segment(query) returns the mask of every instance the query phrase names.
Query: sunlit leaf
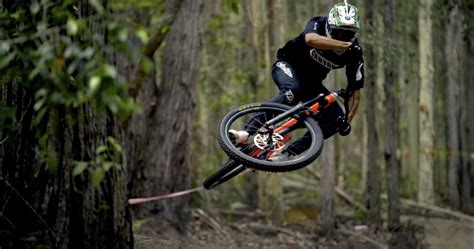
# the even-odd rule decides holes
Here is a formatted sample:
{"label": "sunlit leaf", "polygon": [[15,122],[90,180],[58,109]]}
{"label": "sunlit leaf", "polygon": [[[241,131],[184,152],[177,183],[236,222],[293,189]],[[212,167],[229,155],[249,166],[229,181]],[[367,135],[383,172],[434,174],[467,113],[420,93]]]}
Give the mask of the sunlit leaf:
{"label": "sunlit leaf", "polygon": [[104,10],[104,8],[100,1],[98,0],[89,0],[89,2],[95,9],[99,14],[103,14]]}
{"label": "sunlit leaf", "polygon": [[94,55],[95,51],[96,50],[92,47],[88,47],[81,53],[81,57],[84,58],[89,59]]}
{"label": "sunlit leaf", "polygon": [[117,73],[116,69],[112,65],[106,64],[104,66],[103,64],[104,76],[109,77],[115,79],[117,77]]}
{"label": "sunlit leaf", "polygon": [[105,162],[102,164],[102,168],[105,169],[103,170],[107,172],[109,170],[116,164],[112,162]]}
{"label": "sunlit leaf", "polygon": [[34,118],[34,124],[36,124],[36,125],[40,123],[43,119],[43,118],[45,115],[47,111],[47,108],[42,108],[42,109],[38,111]]}
{"label": "sunlit leaf", "polygon": [[42,32],[40,31],[45,31],[48,27],[46,22],[39,22],[37,25],[37,31]]}
{"label": "sunlit leaf", "polygon": [[122,146],[120,145],[116,139],[112,137],[108,137],[107,139],[113,150],[120,153],[123,152]]}
{"label": "sunlit leaf", "polygon": [[77,55],[77,53],[78,55],[80,51],[79,48],[74,44],[70,44],[72,45],[67,46],[64,52],[64,56],[65,58],[69,58]]}
{"label": "sunlit leaf", "polygon": [[37,91],[36,90],[35,97],[35,101],[36,101],[34,106],[34,110],[37,111],[41,109],[45,101],[46,97],[48,93],[47,89],[43,88],[42,88]]}
{"label": "sunlit leaf", "polygon": [[10,49],[11,47],[9,43],[7,42],[0,42],[0,54],[2,54],[7,53]]}
{"label": "sunlit leaf", "polygon": [[35,103],[34,106],[34,110],[36,111],[40,110],[43,106],[45,102],[45,98],[40,98],[42,99],[38,99]]}
{"label": "sunlit leaf", "polygon": [[67,31],[69,35],[75,35],[77,34],[79,29],[77,21],[73,19],[69,19],[67,22]]}
{"label": "sunlit leaf", "polygon": [[105,175],[104,169],[100,167],[98,167],[93,171],[91,180],[92,184],[94,187],[98,187],[103,179]]}
{"label": "sunlit leaf", "polygon": [[117,37],[119,41],[124,42],[128,39],[128,30],[126,29],[121,29],[119,32]]}
{"label": "sunlit leaf", "polygon": [[89,165],[89,163],[84,161],[76,161],[75,164],[74,168],[71,175],[76,176],[82,173]]}
{"label": "sunlit leaf", "polygon": [[143,44],[146,44],[148,42],[149,38],[148,32],[144,29],[142,28],[138,28],[136,32],[136,36],[140,39]]}
{"label": "sunlit leaf", "polygon": [[107,151],[108,147],[107,149],[107,146],[103,145],[99,146],[98,146],[96,150],[96,155],[98,155],[102,153]]}
{"label": "sunlit leaf", "polygon": [[147,74],[151,73],[153,71],[154,65],[153,61],[147,57],[143,57],[141,61],[140,60],[140,65],[143,71]]}
{"label": "sunlit leaf", "polygon": [[90,78],[89,83],[89,94],[91,95],[95,93],[98,89],[100,86],[101,82],[101,78],[97,76],[94,76]]}
{"label": "sunlit leaf", "polygon": [[30,10],[33,15],[38,13],[40,9],[40,4],[37,2],[33,2],[32,4],[31,2],[30,9]]}

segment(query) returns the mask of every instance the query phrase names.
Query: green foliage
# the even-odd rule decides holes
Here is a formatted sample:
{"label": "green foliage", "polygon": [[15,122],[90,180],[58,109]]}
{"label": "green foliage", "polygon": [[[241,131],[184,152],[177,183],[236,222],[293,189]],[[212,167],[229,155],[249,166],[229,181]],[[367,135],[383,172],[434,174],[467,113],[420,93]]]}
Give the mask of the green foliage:
{"label": "green foliage", "polygon": [[359,221],[363,221],[367,220],[367,214],[362,211],[361,209],[357,208],[355,208],[354,218]]}
{"label": "green foliage", "polygon": [[142,226],[151,221],[151,219],[134,219],[133,221],[132,228],[134,232],[135,232],[139,231]]}
{"label": "green foliage", "polygon": [[224,5],[231,10],[236,14],[239,14],[239,6],[240,0],[225,0]]}
{"label": "green foliage", "polygon": [[152,0],[154,1],[146,0],[108,0],[107,3],[108,7],[113,10],[126,10],[132,8],[138,9],[141,8],[151,8],[161,10],[162,13],[165,8],[166,4],[166,0]]}
{"label": "green foliage", "polygon": [[[64,135],[60,123],[67,120],[67,125],[77,124],[83,117],[69,110],[79,110],[86,105],[99,113],[110,112],[125,120],[138,107],[133,99],[128,96],[125,75],[116,66],[114,59],[119,52],[133,61],[142,56],[139,48],[131,40],[146,42],[149,38],[147,30],[135,25],[126,17],[108,13],[108,9],[98,0],[88,0],[96,12],[90,16],[80,15],[71,7],[74,1],[70,0],[57,2],[43,0],[33,1],[27,8],[20,4],[0,13],[0,71],[1,75],[0,84],[16,84],[32,97],[33,119],[30,129],[35,130],[39,145],[40,159],[53,173],[59,165],[59,153],[54,143]],[[120,167],[122,149],[115,139],[109,137],[103,146],[97,148],[95,158],[87,162],[77,161],[72,174],[78,175],[87,170],[91,173],[92,182],[97,185],[109,169]],[[1,100],[0,115],[0,124],[7,142],[15,140],[21,128],[23,113],[17,113],[16,106],[9,106]],[[64,117],[59,117],[58,110],[62,110]],[[151,71],[149,62],[146,67]]]}
{"label": "green foliage", "polygon": [[122,169],[120,162],[123,153],[123,149],[121,145],[112,137],[108,137],[105,144],[97,147],[96,152],[96,156],[94,160],[88,162],[84,161],[78,161],[74,162],[74,167],[72,172],[73,176],[77,176],[83,174],[86,170],[91,176],[91,181],[92,185],[96,187],[99,186],[104,177],[106,172],[113,168],[120,170]]}

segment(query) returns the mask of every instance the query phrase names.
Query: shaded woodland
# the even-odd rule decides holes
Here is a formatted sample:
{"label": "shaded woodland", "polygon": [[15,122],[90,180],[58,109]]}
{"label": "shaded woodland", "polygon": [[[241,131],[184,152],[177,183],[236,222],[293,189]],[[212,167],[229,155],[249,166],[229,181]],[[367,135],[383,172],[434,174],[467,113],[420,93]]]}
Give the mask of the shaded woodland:
{"label": "shaded woodland", "polygon": [[[359,111],[352,123],[352,132],[348,137],[335,136],[325,141],[323,153],[316,162],[300,170],[286,173],[247,172],[212,190],[201,189],[202,182],[229,160],[216,140],[219,121],[231,108],[240,104],[271,99],[278,92],[270,74],[277,50],[301,32],[310,18],[326,14],[336,0],[176,0],[142,1],[114,0],[17,1],[1,0],[0,6],[0,248],[276,248],[275,243],[282,248],[352,248],[362,241],[359,248],[468,248],[474,244],[474,124],[473,42],[474,3],[468,0],[460,1],[445,0],[393,1],[358,0],[348,2],[360,8],[361,29],[357,36],[364,52],[365,80]],[[347,85],[345,69],[330,72],[324,83],[328,89],[337,90]],[[190,189],[192,193],[173,198],[130,205],[129,199],[164,195]],[[438,231],[439,238],[429,238],[430,224],[448,229]]]}

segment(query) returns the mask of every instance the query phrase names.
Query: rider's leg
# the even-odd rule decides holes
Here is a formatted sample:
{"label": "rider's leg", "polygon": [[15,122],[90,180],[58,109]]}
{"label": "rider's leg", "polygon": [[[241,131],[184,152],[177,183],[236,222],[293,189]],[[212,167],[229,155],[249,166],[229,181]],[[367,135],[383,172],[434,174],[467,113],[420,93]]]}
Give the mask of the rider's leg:
{"label": "rider's leg", "polygon": [[[291,106],[296,105],[302,98],[302,93],[304,92],[298,79],[295,72],[290,64],[284,61],[278,61],[273,65],[272,72],[272,76],[276,85],[278,86],[279,90],[279,94],[268,102],[279,103]],[[246,124],[245,129],[248,133],[253,134],[261,127],[264,122],[270,119],[274,114],[266,112],[256,116]]]}

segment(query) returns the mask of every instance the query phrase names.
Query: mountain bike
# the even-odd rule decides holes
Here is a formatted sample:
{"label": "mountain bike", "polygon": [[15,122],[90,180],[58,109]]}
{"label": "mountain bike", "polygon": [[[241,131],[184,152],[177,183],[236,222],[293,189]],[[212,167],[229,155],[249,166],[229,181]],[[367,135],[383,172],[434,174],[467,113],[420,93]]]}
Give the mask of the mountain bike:
{"label": "mountain bike", "polygon": [[[300,103],[293,107],[277,103],[265,102],[247,104],[236,107],[226,114],[219,125],[218,140],[220,145],[230,159],[217,171],[203,182],[203,186],[207,189],[211,189],[227,181],[246,170],[255,170],[271,172],[286,172],[296,170],[311,164],[321,153],[323,146],[324,138],[318,122],[325,108],[333,104],[343,102],[345,113],[338,121],[339,133],[347,136],[351,128],[348,122],[346,113],[349,113],[348,103],[351,93],[342,88],[338,91],[322,94],[304,103]],[[250,135],[246,142],[241,144],[236,144],[233,138],[229,133],[230,129],[241,130],[246,130]],[[309,145],[306,150],[300,153],[290,153],[291,146],[304,137]],[[290,155],[286,160],[271,160],[273,154],[287,150]]]}

